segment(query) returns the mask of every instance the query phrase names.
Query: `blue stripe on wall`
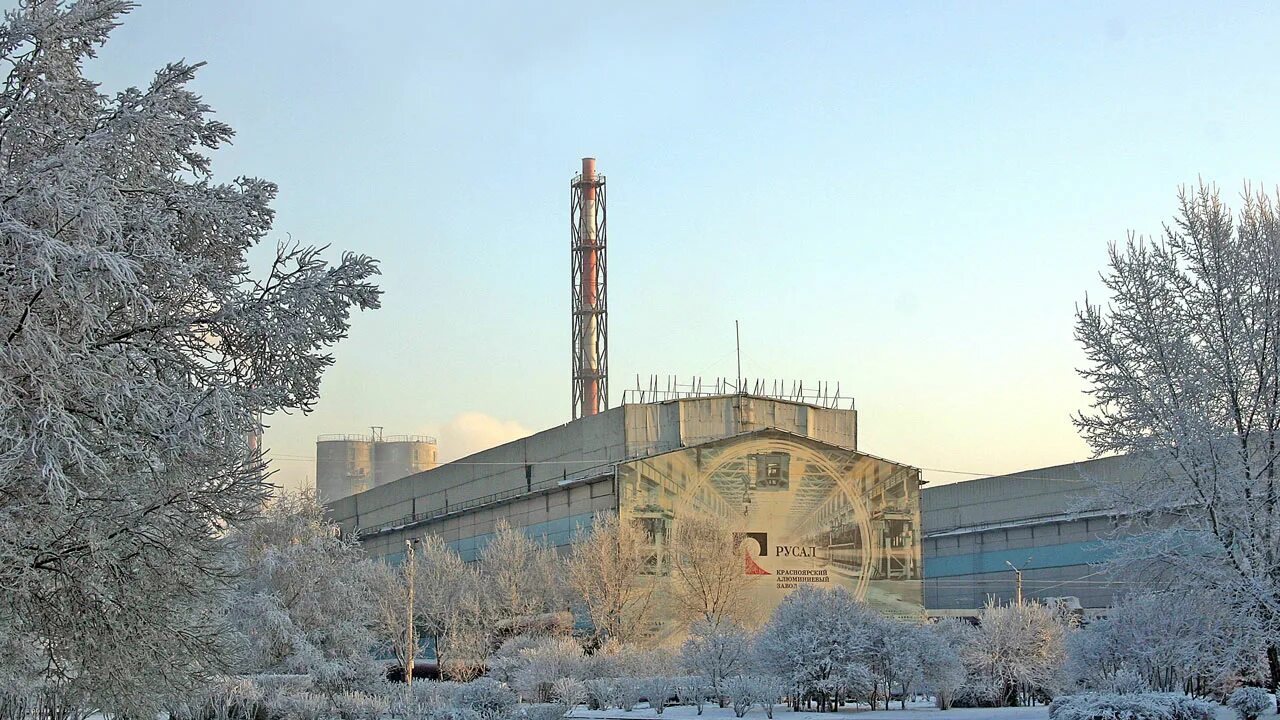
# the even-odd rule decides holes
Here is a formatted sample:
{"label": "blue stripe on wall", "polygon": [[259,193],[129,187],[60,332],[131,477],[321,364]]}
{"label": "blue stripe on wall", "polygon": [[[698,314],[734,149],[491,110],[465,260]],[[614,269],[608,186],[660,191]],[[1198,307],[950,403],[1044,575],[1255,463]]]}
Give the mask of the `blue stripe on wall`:
{"label": "blue stripe on wall", "polygon": [[[593,521],[594,513],[583,513],[555,520],[535,524],[521,528],[517,528],[533,539],[551,547],[569,544],[578,530],[589,529]],[[482,549],[488,544],[492,537],[492,532],[447,543],[468,563],[477,559]]]}
{"label": "blue stripe on wall", "polygon": [[1098,540],[1054,545],[1044,545],[1027,548],[992,551],[928,558],[924,562],[924,579],[1008,571],[1007,561],[1022,570],[1032,570],[1095,563],[1108,559],[1108,552]]}

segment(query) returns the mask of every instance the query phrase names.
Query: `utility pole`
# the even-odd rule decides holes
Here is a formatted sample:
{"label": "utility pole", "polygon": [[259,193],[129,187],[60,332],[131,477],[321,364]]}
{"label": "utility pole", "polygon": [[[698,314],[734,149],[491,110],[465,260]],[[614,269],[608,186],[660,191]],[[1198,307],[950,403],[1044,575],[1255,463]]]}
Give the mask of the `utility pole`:
{"label": "utility pole", "polygon": [[1019,606],[1023,604],[1023,573],[1009,561],[1004,562],[1015,572],[1015,604]]}
{"label": "utility pole", "polygon": [[415,663],[416,637],[414,613],[416,565],[414,559],[413,539],[406,539],[405,568],[405,577],[407,588],[406,629],[406,654],[405,681],[408,687],[412,688],[413,674]]}

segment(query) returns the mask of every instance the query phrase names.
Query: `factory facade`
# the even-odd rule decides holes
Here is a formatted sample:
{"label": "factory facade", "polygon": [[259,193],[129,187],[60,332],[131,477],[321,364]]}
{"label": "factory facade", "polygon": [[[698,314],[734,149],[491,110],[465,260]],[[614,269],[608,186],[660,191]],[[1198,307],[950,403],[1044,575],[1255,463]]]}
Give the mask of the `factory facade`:
{"label": "factory facade", "polygon": [[[347,532],[355,532],[370,553],[396,563],[402,556],[407,538],[438,534],[468,560],[476,559],[501,519],[554,547],[563,548],[601,512],[617,513],[625,520],[643,525],[653,539],[653,582],[667,582],[675,530],[684,519],[709,516],[727,521],[741,541],[752,594],[749,613],[765,617],[788,592],[801,585],[844,586],[885,613],[908,616],[921,614],[920,472],[915,468],[858,451],[856,410],[752,395],[735,394],[685,398],[653,403],[627,404],[329,503],[333,519]],[[659,643],[684,629],[660,620],[654,632]]]}
{"label": "factory facade", "polygon": [[1089,616],[1104,613],[1121,595],[1155,587],[1159,573],[1129,568],[1122,572],[1107,566],[1111,540],[1122,534],[1115,513],[1097,502],[1097,483],[1122,481],[1140,470],[1129,456],[1115,456],[926,488],[922,498],[924,585],[924,600],[930,614],[942,616],[975,616],[989,599],[1005,604],[1016,598],[1020,576],[1024,599],[1062,603]]}
{"label": "factory facade", "polygon": [[[438,534],[467,561],[477,559],[500,520],[561,551],[603,511],[643,526],[653,541],[654,582],[666,582],[676,527],[686,517],[713,516],[728,520],[743,543],[744,570],[751,578],[754,611],[763,618],[787,593],[802,584],[845,587],[884,613],[896,616],[974,616],[990,598],[1001,603],[1014,600],[1019,574],[1025,598],[1065,602],[1089,615],[1101,612],[1140,581],[1101,569],[1115,522],[1110,512],[1089,505],[1095,481],[1120,479],[1133,470],[1126,458],[1109,458],[924,488],[917,468],[858,451],[856,411],[754,395],[720,395],[620,406],[328,503],[329,511],[345,532],[355,533],[372,556],[398,563],[408,539]],[[660,641],[683,630],[662,620],[654,630]]]}

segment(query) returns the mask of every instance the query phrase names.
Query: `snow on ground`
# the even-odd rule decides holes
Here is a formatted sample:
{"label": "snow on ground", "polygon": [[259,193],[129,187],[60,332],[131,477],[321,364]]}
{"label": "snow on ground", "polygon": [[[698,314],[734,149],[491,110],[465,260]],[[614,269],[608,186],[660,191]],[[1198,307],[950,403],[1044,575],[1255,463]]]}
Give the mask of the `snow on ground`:
{"label": "snow on ground", "polygon": [[[897,702],[893,709],[872,711],[863,706],[847,706],[837,713],[793,712],[783,705],[775,706],[774,720],[850,720],[850,716],[856,716],[856,720],[1048,720],[1048,706],[1001,708],[955,708],[945,711],[939,710],[930,703],[909,703],[906,710],[897,709]],[[576,708],[566,717],[589,720],[736,720],[731,708],[719,708],[709,704],[700,718],[693,706],[675,706],[666,708],[661,717],[646,705],[640,704],[631,713],[616,709],[597,711],[587,710],[583,705]],[[1236,715],[1229,707],[1217,707],[1217,720],[1236,720]],[[743,720],[765,720],[766,713],[757,707],[747,713]],[[1268,713],[1263,717],[1276,715]]]}
{"label": "snow on ground", "polygon": [[[939,710],[930,703],[909,703],[906,710],[898,709],[894,702],[894,709],[872,711],[863,706],[847,706],[836,713],[794,712],[784,705],[775,706],[774,720],[833,720],[857,715],[857,720],[987,720],[1047,720],[1047,706],[1008,708],[957,708],[946,711]],[[592,711],[580,706],[566,717],[588,720],[736,720],[732,708],[719,708],[709,704],[700,718],[692,706],[667,707],[661,717],[643,703],[629,713],[618,709]],[[767,714],[757,706],[747,713],[744,720],[765,720]]]}

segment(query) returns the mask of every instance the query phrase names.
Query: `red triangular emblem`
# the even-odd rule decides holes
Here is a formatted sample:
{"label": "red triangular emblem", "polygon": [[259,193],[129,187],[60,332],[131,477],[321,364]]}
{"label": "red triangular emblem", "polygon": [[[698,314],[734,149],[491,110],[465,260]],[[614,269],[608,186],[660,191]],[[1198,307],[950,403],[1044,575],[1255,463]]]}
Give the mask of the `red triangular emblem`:
{"label": "red triangular emblem", "polygon": [[745,565],[745,574],[750,575],[769,575],[771,574],[756,563],[750,553],[744,553]]}

